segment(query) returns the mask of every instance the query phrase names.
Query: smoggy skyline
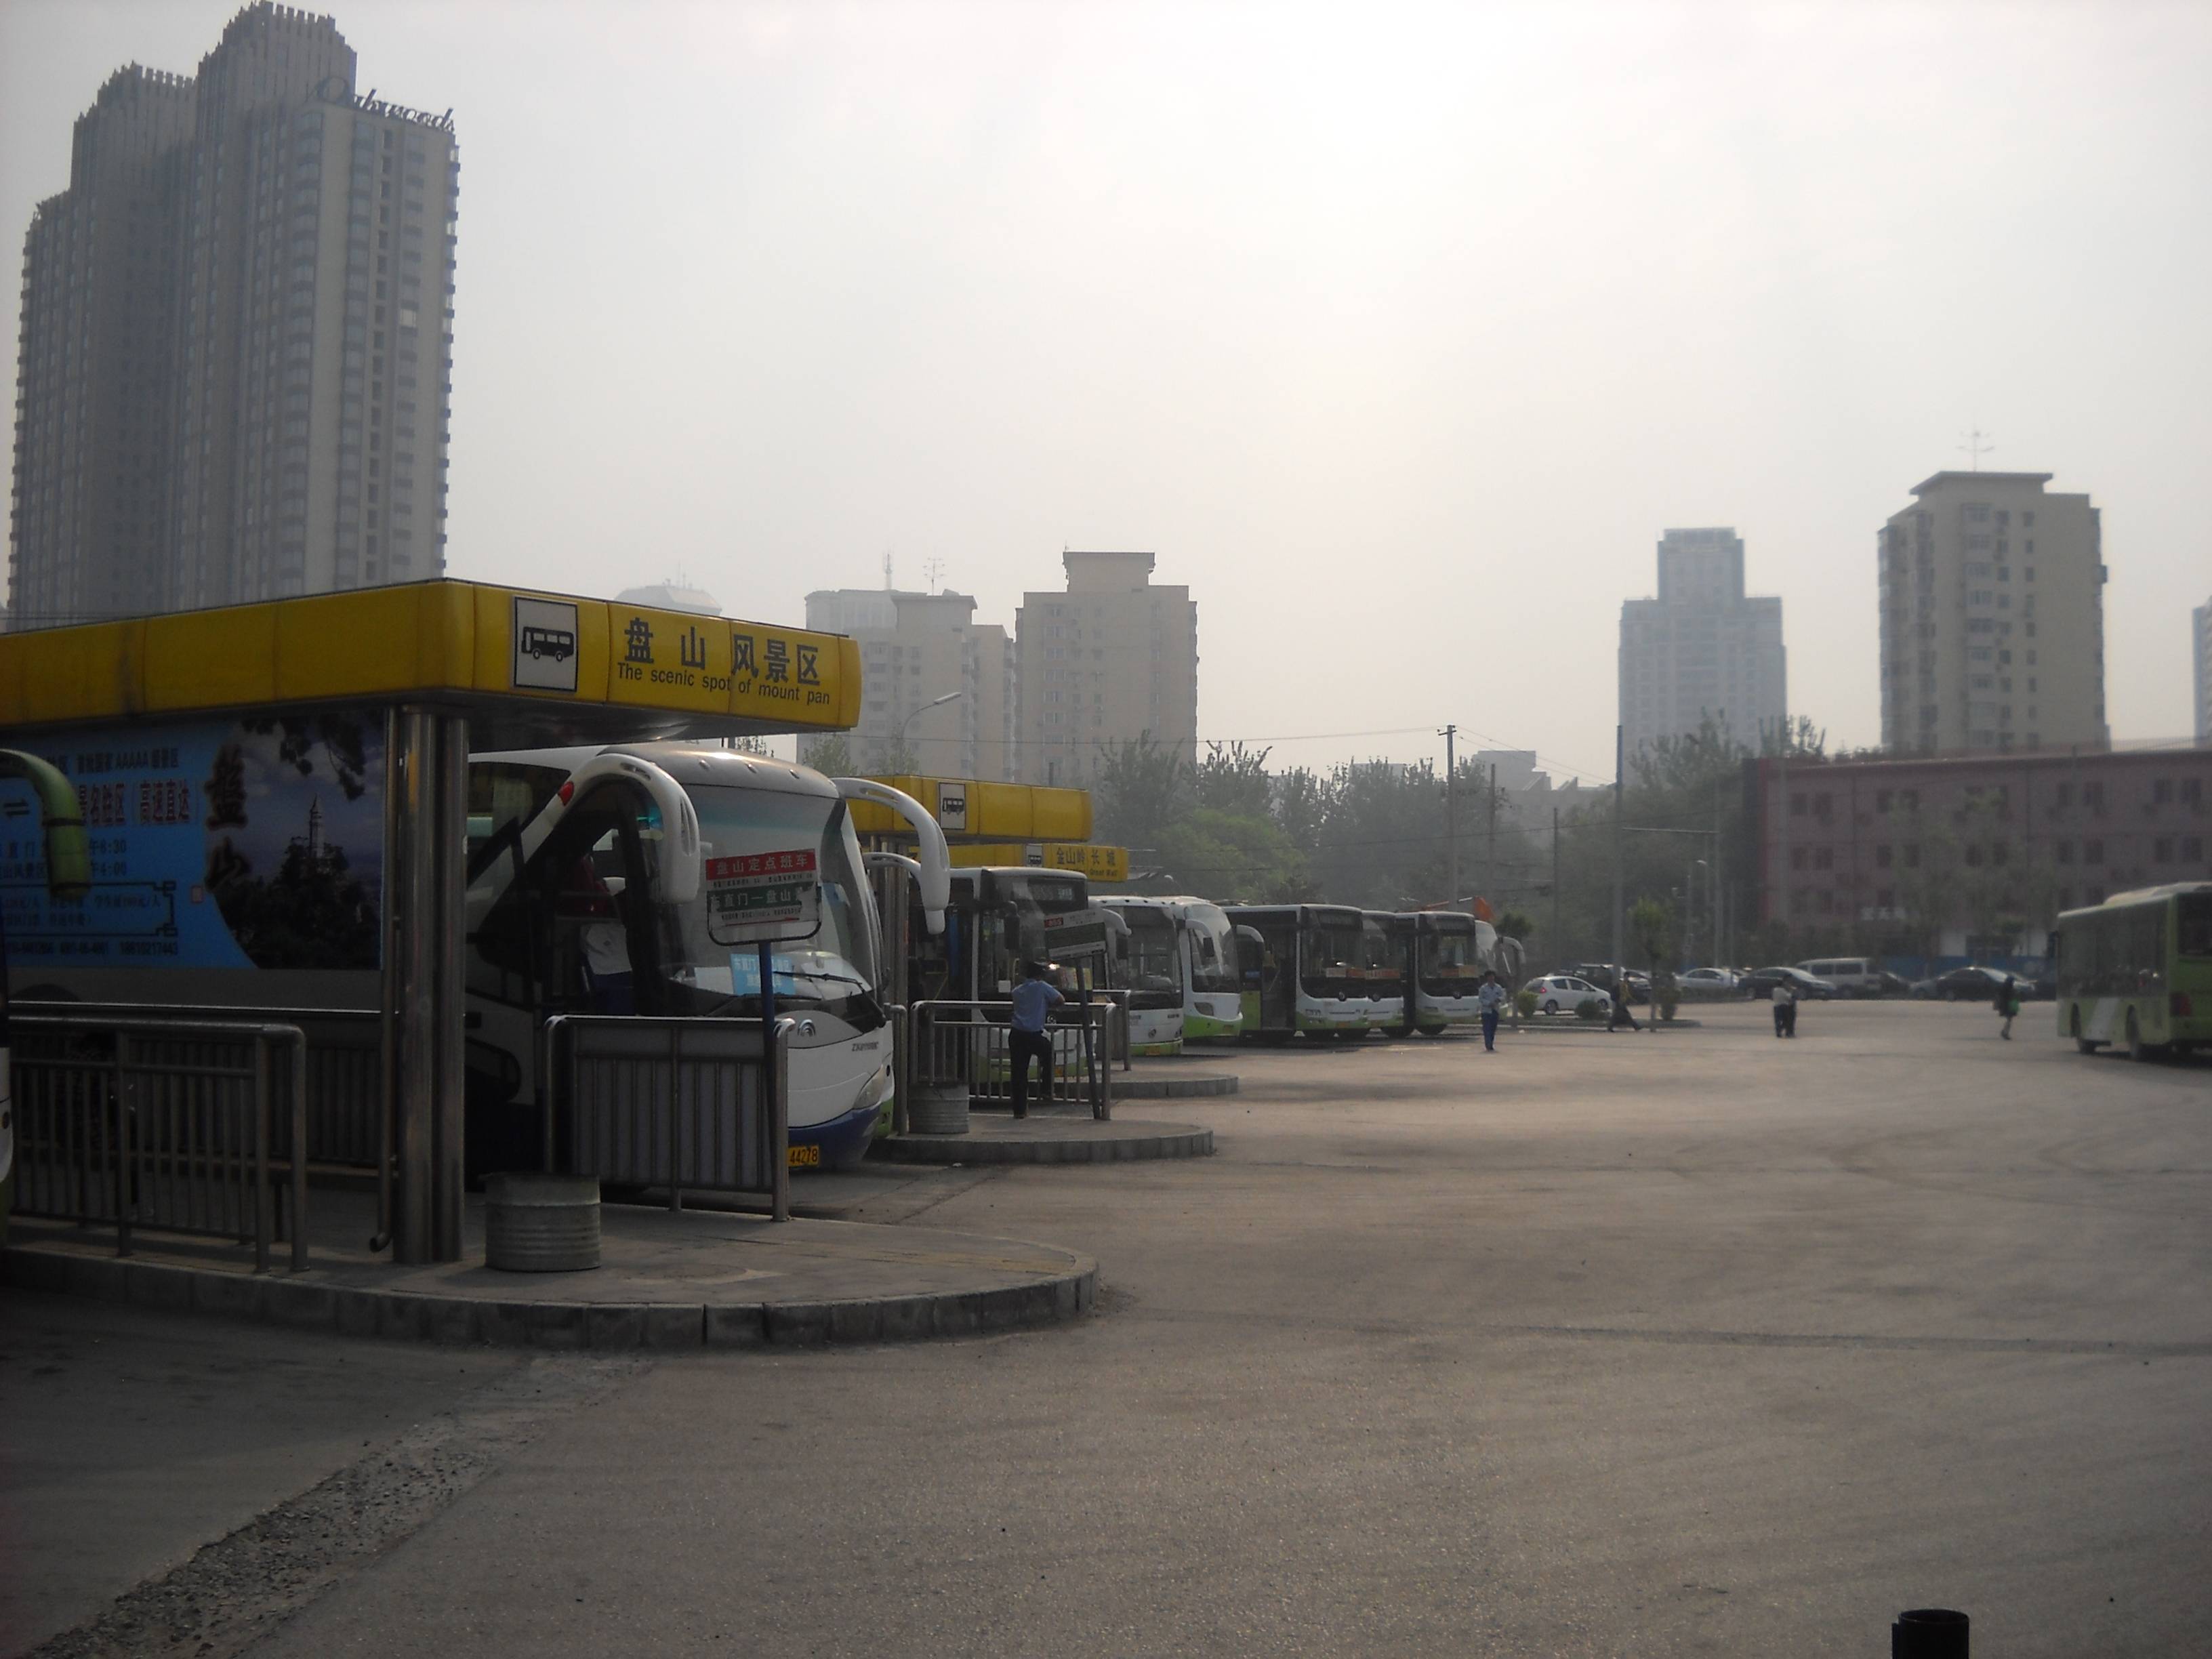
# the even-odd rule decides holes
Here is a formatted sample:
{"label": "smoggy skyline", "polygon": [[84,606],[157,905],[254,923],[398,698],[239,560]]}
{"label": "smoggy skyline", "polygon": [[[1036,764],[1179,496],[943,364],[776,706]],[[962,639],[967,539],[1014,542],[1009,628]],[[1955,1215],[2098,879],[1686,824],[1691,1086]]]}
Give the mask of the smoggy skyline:
{"label": "smoggy skyline", "polygon": [[[1791,705],[1850,746],[1879,739],[1875,532],[1978,426],[1993,469],[2045,471],[2104,509],[2108,708],[2117,740],[2191,730],[2189,609],[2212,596],[2203,472],[2212,329],[2193,279],[2209,253],[2212,14],[2179,7],[1404,9],[410,5],[356,0],[334,14],[361,61],[361,90],[454,116],[461,166],[448,566],[451,574],[600,593],[681,573],[738,614],[796,623],[810,588],[923,583],[928,562],[1005,624],[1024,591],[1058,586],[1062,546],[1147,548],[1200,605],[1200,737],[1274,742],[1278,761],[1440,755],[1434,726],[1458,722],[1463,746],[1534,747],[1558,775],[1610,776],[1620,602],[1652,592],[1654,546],[1666,527],[1730,525],[1746,539],[1748,590],[1783,597]],[[33,206],[68,183],[70,125],[123,63],[190,72],[236,5],[15,3],[0,13],[0,210],[16,258]]]}

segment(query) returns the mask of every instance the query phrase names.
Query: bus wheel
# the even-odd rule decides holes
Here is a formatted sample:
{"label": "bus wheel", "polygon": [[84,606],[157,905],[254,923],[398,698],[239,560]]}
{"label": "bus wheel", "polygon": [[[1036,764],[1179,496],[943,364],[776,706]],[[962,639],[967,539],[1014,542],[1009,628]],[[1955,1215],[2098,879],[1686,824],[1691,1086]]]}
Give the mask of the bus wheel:
{"label": "bus wheel", "polygon": [[1421,1036],[1430,1038],[1440,1038],[1445,1035],[1446,1027],[1439,1025],[1435,1026],[1420,1026],[1414,1028]]}
{"label": "bus wheel", "polygon": [[2075,1042],[2079,1052],[2085,1054],[2094,1054],[2104,1045],[2100,1042],[2084,1038],[2081,1034],[2081,1012],[2077,1006],[2071,1012],[2069,1032]]}
{"label": "bus wheel", "polygon": [[2146,1043],[2142,1037],[2136,1012],[2131,1009],[2129,1013],[2127,1026],[2127,1051],[2130,1059],[2141,1062],[2148,1062],[2161,1057],[2166,1050],[2160,1046]]}

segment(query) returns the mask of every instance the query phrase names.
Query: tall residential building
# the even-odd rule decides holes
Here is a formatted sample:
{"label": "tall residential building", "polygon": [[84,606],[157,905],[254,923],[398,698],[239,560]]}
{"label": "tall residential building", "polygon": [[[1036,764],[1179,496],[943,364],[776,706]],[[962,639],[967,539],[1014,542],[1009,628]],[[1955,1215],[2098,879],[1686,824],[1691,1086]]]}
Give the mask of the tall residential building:
{"label": "tall residential building", "polygon": [[75,127],[70,187],[37,206],[26,240],[11,528],[11,627],[27,628],[429,577],[443,570],[458,162],[451,120],[356,95],[356,56],[329,17],[264,3],[240,11],[190,78],[130,65],[112,76]]}
{"label": "tall residential building", "polygon": [[1731,740],[1755,752],[1765,737],[1780,732],[1787,706],[1781,599],[1745,594],[1744,544],[1732,528],[1668,529],[1657,546],[1657,597],[1623,602],[1619,661],[1619,704],[1626,757],[1659,740],[1696,735],[1708,718]]}
{"label": "tall residential building", "polygon": [[1197,715],[1197,606],[1186,586],[1152,586],[1155,554],[1139,551],[1065,551],[1066,592],[1027,592],[1017,615],[1021,778],[1033,784],[1087,785],[1109,749],[1147,735],[1163,748],[1195,763]]}
{"label": "tall residential building", "polygon": [[850,635],[861,647],[864,690],[860,720],[848,738],[855,763],[872,775],[910,769],[926,775],[1013,781],[1013,649],[1005,628],[973,622],[975,600],[967,594],[883,590],[822,590],[806,597],[806,625],[812,629]]}
{"label": "tall residential building", "polygon": [[2192,611],[2195,738],[2201,742],[2212,738],[2212,600]]}
{"label": "tall residential building", "polygon": [[2110,740],[2105,706],[2100,515],[2086,494],[2046,494],[2050,473],[1946,471],[1913,487],[1916,502],[1890,517],[1879,536],[1883,748],[1894,754],[1946,755],[2106,747]]}

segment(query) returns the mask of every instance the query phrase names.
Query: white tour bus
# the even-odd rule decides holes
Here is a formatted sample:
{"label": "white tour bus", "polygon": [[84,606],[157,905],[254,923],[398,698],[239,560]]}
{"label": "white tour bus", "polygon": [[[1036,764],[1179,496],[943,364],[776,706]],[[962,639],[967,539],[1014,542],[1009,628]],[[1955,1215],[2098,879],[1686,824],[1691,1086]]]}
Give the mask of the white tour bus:
{"label": "white tour bus", "polygon": [[921,844],[920,898],[932,928],[941,928],[950,874],[942,836],[927,811],[904,795],[862,780],[832,780],[805,768],[706,744],[646,743],[477,755],[471,758],[467,910],[469,1162],[472,1170],[534,1165],[542,1133],[537,1072],[541,1022],[556,1012],[757,1018],[762,1009],[758,947],[716,941],[701,878],[705,860],[802,848],[815,852],[820,878],[820,926],[813,938],[772,947],[774,1012],[796,1021],[787,1083],[793,1163],[848,1168],[861,1158],[893,1085],[893,1039],[885,1012],[878,917],[847,802],[862,797],[893,807],[915,823]]}

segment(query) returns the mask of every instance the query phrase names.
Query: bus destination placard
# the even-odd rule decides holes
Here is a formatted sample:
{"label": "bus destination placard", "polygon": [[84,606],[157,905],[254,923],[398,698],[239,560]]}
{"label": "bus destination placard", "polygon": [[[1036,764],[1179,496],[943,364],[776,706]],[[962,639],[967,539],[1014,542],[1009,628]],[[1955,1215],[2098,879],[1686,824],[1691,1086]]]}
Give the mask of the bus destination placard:
{"label": "bus destination placard", "polygon": [[709,937],[718,944],[728,945],[799,940],[814,936],[819,927],[819,875],[816,853],[811,848],[706,859],[703,870]]}

